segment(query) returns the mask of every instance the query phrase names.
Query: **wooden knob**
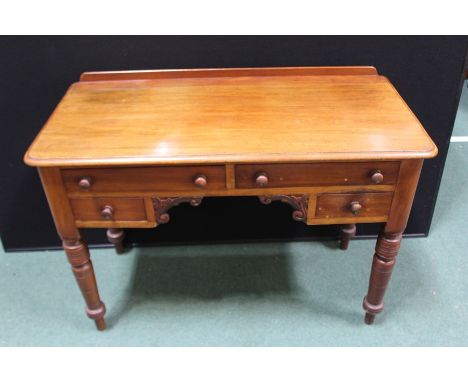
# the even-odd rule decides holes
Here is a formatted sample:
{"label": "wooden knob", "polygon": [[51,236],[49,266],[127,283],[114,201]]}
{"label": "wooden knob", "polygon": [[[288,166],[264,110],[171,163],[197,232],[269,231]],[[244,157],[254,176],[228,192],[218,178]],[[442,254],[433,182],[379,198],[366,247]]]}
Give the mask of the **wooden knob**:
{"label": "wooden knob", "polygon": [[206,187],[207,183],[207,179],[205,175],[197,175],[194,180],[195,187],[202,188]]}
{"label": "wooden knob", "polygon": [[361,211],[362,207],[362,205],[357,201],[352,201],[350,204],[350,208],[351,212],[355,215],[357,214]]}
{"label": "wooden knob", "polygon": [[373,183],[377,184],[382,183],[384,178],[382,172],[380,170],[376,170],[372,172],[371,179]]}
{"label": "wooden knob", "polygon": [[91,186],[92,182],[90,177],[84,177],[79,180],[78,184],[81,189],[89,189]]}
{"label": "wooden knob", "polygon": [[108,205],[106,205],[101,211],[101,217],[104,219],[109,220],[113,218],[113,215],[114,211],[112,207]]}
{"label": "wooden knob", "polygon": [[265,187],[268,183],[269,180],[267,175],[265,172],[261,172],[261,173],[256,174],[256,184],[261,187]]}

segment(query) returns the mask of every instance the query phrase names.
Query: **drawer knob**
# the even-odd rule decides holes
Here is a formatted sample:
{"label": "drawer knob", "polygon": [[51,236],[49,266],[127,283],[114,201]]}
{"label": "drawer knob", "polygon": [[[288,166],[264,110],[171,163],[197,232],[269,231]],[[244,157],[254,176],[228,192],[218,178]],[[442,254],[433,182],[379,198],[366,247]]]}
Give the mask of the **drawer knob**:
{"label": "drawer knob", "polygon": [[101,211],[101,217],[104,219],[109,220],[113,218],[113,215],[114,211],[112,207],[108,205],[106,205]]}
{"label": "drawer knob", "polygon": [[256,174],[256,184],[261,187],[265,187],[268,183],[269,180],[267,175],[265,172],[261,172]]}
{"label": "drawer knob", "polygon": [[90,177],[84,177],[79,180],[78,184],[80,188],[86,190],[84,189],[89,189],[91,186],[92,182]]}
{"label": "drawer knob", "polygon": [[205,175],[197,175],[194,180],[194,183],[196,187],[201,188],[205,188],[207,184],[207,179]]}
{"label": "drawer knob", "polygon": [[377,184],[382,183],[384,178],[382,172],[380,170],[376,170],[372,172],[371,179],[373,183]]}
{"label": "drawer knob", "polygon": [[362,205],[357,201],[352,201],[350,204],[350,208],[351,212],[355,215],[359,214],[362,208]]}

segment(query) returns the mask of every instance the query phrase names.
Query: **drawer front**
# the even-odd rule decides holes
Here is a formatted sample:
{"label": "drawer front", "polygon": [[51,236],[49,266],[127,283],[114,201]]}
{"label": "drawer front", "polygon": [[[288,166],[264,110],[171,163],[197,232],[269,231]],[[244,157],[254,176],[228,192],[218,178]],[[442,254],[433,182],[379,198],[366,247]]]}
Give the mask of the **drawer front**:
{"label": "drawer front", "polygon": [[399,167],[399,162],[353,162],[349,163],[337,162],[328,163],[266,164],[267,165],[256,164],[236,165],[236,188],[251,188],[266,187],[270,188],[287,187],[297,187],[339,185],[370,185],[377,184],[388,185],[395,184],[397,179]]}
{"label": "drawer front", "polygon": [[389,192],[376,193],[346,193],[326,194],[318,195],[316,209],[315,218],[328,218],[365,217],[387,217],[391,206],[393,193]]}
{"label": "drawer front", "polygon": [[88,198],[84,197],[82,198],[71,198],[70,201],[71,207],[76,220],[85,222],[90,221],[116,222],[121,221],[126,222],[147,221],[144,199],[142,198],[130,197],[104,197]]}
{"label": "drawer front", "polygon": [[76,169],[62,170],[63,181],[68,192],[117,192],[121,191],[132,192],[175,191],[217,190],[226,188],[225,166],[189,166],[179,167],[176,166],[172,167],[152,167],[91,169]]}

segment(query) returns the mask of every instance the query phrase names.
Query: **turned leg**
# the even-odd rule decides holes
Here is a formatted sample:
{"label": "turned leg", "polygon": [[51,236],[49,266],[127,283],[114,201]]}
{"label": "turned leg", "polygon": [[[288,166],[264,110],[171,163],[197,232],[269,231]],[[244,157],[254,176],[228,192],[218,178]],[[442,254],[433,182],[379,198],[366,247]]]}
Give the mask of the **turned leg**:
{"label": "turned leg", "polygon": [[109,242],[113,244],[114,244],[117,254],[122,254],[124,251],[124,247],[123,242],[125,235],[123,229],[117,228],[111,228],[107,230],[107,237]]}
{"label": "turned leg", "polygon": [[348,248],[350,239],[355,236],[356,230],[356,225],[354,224],[345,224],[340,226],[340,249],[345,250],[349,249]]}
{"label": "turned leg", "polygon": [[380,313],[383,309],[383,298],[393,270],[400,245],[402,236],[402,233],[382,233],[377,240],[376,249],[373,259],[368,291],[367,295],[364,298],[363,307],[366,312],[365,319],[365,324],[372,324],[376,314]]}
{"label": "turned leg", "polygon": [[106,310],[104,303],[100,300],[94,272],[87,245],[80,239],[76,240],[64,240],[63,245],[77,282],[81,290],[83,296],[86,302],[86,312],[89,317],[95,321],[98,330],[103,330],[107,327],[104,318]]}

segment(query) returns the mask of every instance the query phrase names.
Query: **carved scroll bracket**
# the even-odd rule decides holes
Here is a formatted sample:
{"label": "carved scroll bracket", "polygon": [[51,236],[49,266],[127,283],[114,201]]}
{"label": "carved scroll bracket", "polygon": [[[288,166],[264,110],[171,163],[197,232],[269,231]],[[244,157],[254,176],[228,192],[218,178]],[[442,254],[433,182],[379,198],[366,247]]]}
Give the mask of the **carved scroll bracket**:
{"label": "carved scroll bracket", "polygon": [[156,216],[156,220],[158,224],[164,224],[170,222],[170,216],[168,212],[169,209],[182,203],[188,203],[192,206],[198,206],[201,204],[203,197],[167,197],[163,198],[159,197],[153,197],[152,199],[155,212]]}
{"label": "carved scroll bracket", "polygon": [[263,196],[259,196],[259,199],[262,204],[270,204],[274,201],[280,201],[289,204],[294,210],[292,216],[294,220],[299,221],[306,222],[307,218],[308,202],[308,195],[267,195]]}

